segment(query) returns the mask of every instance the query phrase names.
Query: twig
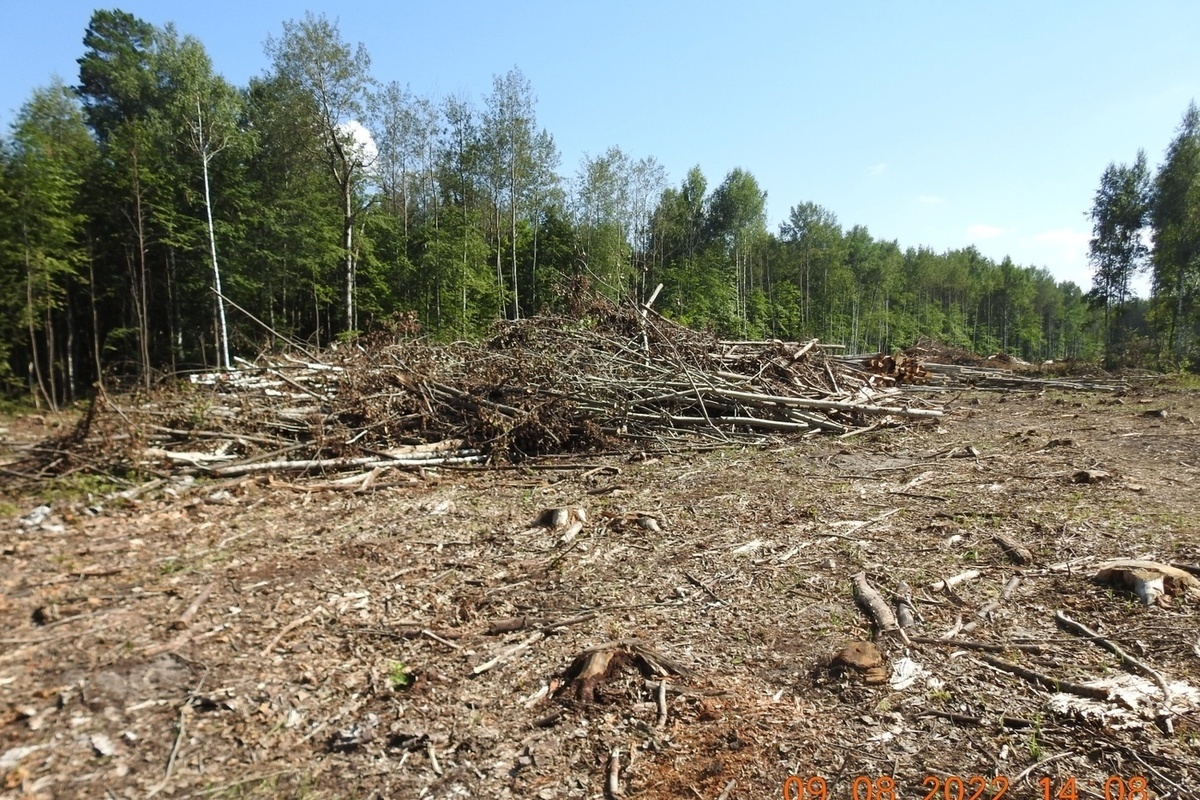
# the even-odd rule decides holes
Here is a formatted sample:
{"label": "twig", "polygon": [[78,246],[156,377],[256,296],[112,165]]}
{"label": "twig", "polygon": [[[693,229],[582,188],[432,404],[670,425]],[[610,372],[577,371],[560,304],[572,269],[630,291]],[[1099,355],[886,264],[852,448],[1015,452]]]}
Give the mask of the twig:
{"label": "twig", "polygon": [[1013,778],[1010,785],[1016,785],[1035,770],[1048,764],[1074,754],[1074,751],[1064,751],[1064,752],[1053,755],[1039,761],[1031,765]]}
{"label": "twig", "polygon": [[170,779],[170,772],[175,769],[175,757],[179,755],[179,747],[184,738],[184,722],[188,704],[184,703],[184,708],[179,709],[179,723],[175,730],[175,744],[170,747],[170,755],[167,759],[167,770],[163,773],[162,780],[146,794],[146,798],[151,798],[167,787],[167,783]]}
{"label": "twig", "polygon": [[[44,631],[58,626],[90,618],[110,610],[111,609],[101,608],[93,611],[70,615],[42,624],[38,627]],[[36,637],[30,638],[0,639],[0,644],[37,644],[55,637]]]}
{"label": "twig", "polygon": [[206,796],[221,794],[250,783],[266,781],[294,771],[291,767],[245,778],[218,786],[206,788],[187,795],[184,800]]}
{"label": "twig", "polygon": [[1040,654],[1045,652],[1045,647],[1039,644],[1012,643],[1004,644],[988,643],[968,640],[952,639],[943,639],[920,636],[910,636],[911,641],[916,643],[937,645],[995,653],[1000,653],[1013,649],[1034,654]]}
{"label": "twig", "polygon": [[737,782],[734,778],[728,781],[721,793],[717,798],[717,800],[727,800],[732,790],[737,786]]}
{"label": "twig", "polygon": [[432,741],[427,741],[427,753],[431,767],[436,775],[440,777],[444,774],[444,772],[437,758],[435,747]]}
{"label": "twig", "polygon": [[656,728],[660,730],[666,727],[668,714],[667,695],[667,682],[664,677],[659,683],[657,698],[658,708],[658,718],[656,724]]}
{"label": "twig", "polygon": [[124,568],[106,568],[92,567],[86,569],[67,572],[33,585],[31,588],[39,588],[43,586],[58,584],[67,582],[72,579],[79,579],[95,577],[107,577],[125,572]]}
{"label": "twig", "polygon": [[683,574],[688,581],[694,585],[700,588],[712,598],[717,603],[724,604],[724,602],[714,591],[701,581],[690,573],[685,571]]}
{"label": "twig", "polygon": [[543,570],[550,570],[564,559],[568,555],[583,543],[584,540],[576,539],[560,553],[545,564]]}
{"label": "twig", "polygon": [[919,499],[925,499],[943,502],[946,502],[950,499],[944,496],[925,493],[920,493],[908,491],[893,490],[888,493],[891,495],[902,496]]}
{"label": "twig", "polygon": [[454,642],[448,640],[438,635],[427,628],[420,631],[425,636],[433,640],[443,644],[455,650],[461,649],[462,646]]}
{"label": "twig", "polygon": [[244,314],[267,331],[283,342],[305,354],[312,361],[317,361],[318,359],[300,343],[296,340],[283,335],[251,313],[225,296],[214,288],[210,287],[211,291],[225,302]]}
{"label": "twig", "polygon": [[149,657],[155,656],[162,653],[174,651],[184,646],[191,639],[191,633],[189,629],[184,629],[168,642],[149,645],[142,648],[142,654]]}
{"label": "twig", "polygon": [[981,653],[979,658],[996,668],[1022,678],[1035,685],[1053,692],[1063,692],[1087,698],[1105,701],[1109,699],[1108,691],[1098,687],[1088,686],[1060,680],[992,656],[986,653]]}
{"label": "twig", "polygon": [[[0,640],[4,644],[38,645],[57,640],[95,634],[99,632],[117,626],[117,621],[79,632],[66,632],[44,637],[28,639],[10,639]],[[20,651],[19,649],[0,654],[0,661],[5,661],[13,654]],[[91,614],[83,614],[68,618],[71,621],[87,618]],[[63,623],[68,620],[59,620]]]}
{"label": "twig", "polygon": [[471,674],[476,676],[492,669],[510,657],[528,648],[545,637],[545,633],[539,630],[525,640],[505,650],[490,660],[478,665],[472,669]]}
{"label": "twig", "polygon": [[895,508],[853,526],[845,532],[836,533],[828,532],[820,534],[824,536],[832,536],[838,538],[842,538],[854,541],[853,536],[857,533],[890,517],[898,513],[901,509]]}
{"label": "twig", "polygon": [[613,799],[620,797],[621,795],[619,783],[620,765],[620,752],[619,748],[614,748],[610,754],[608,769],[607,791],[609,797]]}
{"label": "twig", "polygon": [[1068,632],[1086,639],[1116,655],[1126,668],[1141,674],[1154,680],[1162,692],[1164,704],[1170,704],[1171,694],[1168,684],[1162,674],[1145,663],[1127,653],[1118,645],[1100,635],[1085,625],[1072,619],[1059,609],[1055,614],[1055,621],[1062,628]]}
{"label": "twig", "polygon": [[210,583],[203,590],[193,601],[178,619],[172,623],[171,627],[175,629],[187,629],[200,608],[210,597],[215,584]]}
{"label": "twig", "polygon": [[1166,777],[1162,772],[1142,758],[1140,754],[1136,751],[1125,747],[1119,744],[1113,743],[1113,746],[1122,750],[1144,766],[1159,780],[1175,789],[1179,796],[1183,797],[1187,796],[1186,790],[1179,784]]}
{"label": "twig", "polygon": [[187,705],[180,709],[180,714],[177,727],[177,732],[171,752],[167,763],[163,780],[161,785],[165,785],[169,779],[175,763],[183,737],[185,729],[185,724]]}
{"label": "twig", "polygon": [[599,610],[591,611],[572,617],[558,620],[546,623],[539,628],[542,633],[547,634],[559,628],[590,621],[599,615]]}
{"label": "twig", "polygon": [[323,609],[319,606],[309,612],[287,624],[270,642],[263,650],[261,654],[265,657],[270,654],[283,638],[287,634],[305,624],[309,621]]}

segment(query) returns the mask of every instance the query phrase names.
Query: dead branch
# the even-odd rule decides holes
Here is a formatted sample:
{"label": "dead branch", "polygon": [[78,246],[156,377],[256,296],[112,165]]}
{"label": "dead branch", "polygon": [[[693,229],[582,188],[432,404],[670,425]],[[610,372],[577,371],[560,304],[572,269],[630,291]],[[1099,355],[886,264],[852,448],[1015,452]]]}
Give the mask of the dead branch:
{"label": "dead branch", "polygon": [[319,606],[287,624],[263,649],[261,653],[264,657],[272,653],[281,640],[289,633],[305,624],[317,615],[322,612],[322,608]]}
{"label": "dead branch", "polygon": [[513,656],[527,649],[545,637],[545,633],[539,630],[523,641],[506,649],[488,661],[480,664],[472,669],[471,674],[477,676],[494,668]]}
{"label": "dead branch", "polygon": [[982,618],[989,618],[992,613],[999,609],[1003,601],[1008,600],[1019,585],[1021,580],[1019,576],[1013,575],[1002,590],[998,598],[987,602],[978,609],[976,615]]}
{"label": "dead branch", "polygon": [[1144,662],[1130,655],[1118,645],[1110,640],[1105,638],[1087,626],[1072,619],[1061,610],[1056,610],[1055,615],[1055,623],[1068,632],[1081,637],[1114,654],[1120,659],[1123,666],[1132,671],[1154,680],[1162,692],[1164,703],[1169,704],[1172,695],[1168,684],[1163,675]]}
{"label": "dead branch", "polygon": [[1017,650],[1034,654],[1041,654],[1047,651],[1043,645],[1030,643],[990,643],[958,639],[947,639],[918,636],[910,636],[911,642],[996,653],[1002,653],[1009,650]]}
{"label": "dead branch", "polygon": [[1100,688],[1063,681],[990,655],[986,652],[979,655],[980,659],[998,669],[1022,678],[1038,687],[1054,692],[1062,692],[1093,699],[1102,700],[1107,700],[1109,695],[1107,690]]}
{"label": "dead branch", "polygon": [[193,601],[178,619],[173,622],[171,627],[177,629],[187,629],[200,608],[210,598],[215,584],[209,583]]}
{"label": "dead branch", "polygon": [[[622,441],[640,446],[648,440],[677,449],[738,441],[757,445],[778,436],[822,431],[844,435],[902,422],[938,419],[943,413],[936,405],[913,397],[853,364],[830,359],[820,341],[725,344],[667,320],[645,305],[615,305],[596,300],[592,325],[582,330],[577,319],[535,318],[503,323],[487,343],[442,345],[420,340],[360,347],[238,361],[235,369],[189,376],[188,387],[170,386],[122,404],[99,399],[78,431],[57,448],[61,461],[18,472],[35,475],[75,468],[81,462],[162,475],[200,471],[217,476],[358,471],[387,466],[410,468],[504,462],[572,452],[611,452]],[[397,443],[440,449],[423,457],[395,451]],[[353,491],[367,491],[378,484],[369,476]]]}
{"label": "dead branch", "polygon": [[1033,561],[1033,557],[1032,552],[1019,543],[1016,539],[1004,533],[998,531],[993,533],[993,538],[1000,547],[1005,555],[1014,563],[1020,565],[1030,565]]}
{"label": "dead branch", "polygon": [[871,617],[877,628],[881,633],[895,632],[907,644],[909,640],[908,636],[900,626],[893,612],[881,595],[868,581],[865,572],[861,572],[853,576],[854,594],[857,601]]}
{"label": "dead branch", "polygon": [[935,592],[945,591],[951,589],[955,586],[966,581],[978,579],[983,574],[977,570],[968,570],[963,573],[933,582],[929,584],[928,589]]}
{"label": "dead branch", "polygon": [[[958,724],[983,725],[987,722],[984,718],[957,713],[934,710],[923,712],[920,716],[932,716],[948,720]],[[1037,723],[1032,720],[1001,715],[995,722],[1002,727],[1020,729],[1034,727]]]}

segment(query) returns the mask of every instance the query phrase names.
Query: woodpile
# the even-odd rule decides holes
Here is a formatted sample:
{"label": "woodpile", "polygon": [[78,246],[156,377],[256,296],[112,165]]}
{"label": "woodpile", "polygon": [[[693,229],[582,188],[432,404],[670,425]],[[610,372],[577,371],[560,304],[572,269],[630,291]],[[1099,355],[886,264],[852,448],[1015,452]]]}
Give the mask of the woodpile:
{"label": "woodpile", "polygon": [[199,374],[139,397],[100,397],[70,441],[63,443],[51,471],[83,467],[234,477],[257,474],[324,473],[493,462],[514,463],[530,457],[620,449],[663,450],[767,441],[780,435],[833,433],[838,436],[940,417],[941,410],[858,367],[829,357],[816,339],[804,343],[723,341],[665,320],[646,309],[596,303],[581,319],[537,318],[499,324],[485,342],[442,344],[369,338],[319,354],[287,352],[266,355],[228,371]]}
{"label": "woodpile", "polygon": [[896,384],[913,384],[928,383],[930,376],[929,371],[916,359],[897,352],[895,355],[879,355],[868,358],[865,365],[872,373],[893,379]]}
{"label": "woodpile", "polygon": [[[1041,391],[1046,389],[1112,392],[1126,390],[1139,383],[1157,380],[1160,376],[1149,374],[1126,374],[1120,377],[1109,375],[1091,365],[1071,362],[1032,364],[1004,352],[983,356],[923,337],[914,345],[892,356],[855,357],[870,369],[884,375],[895,375],[897,382],[918,383],[927,391],[959,390],[966,387],[988,391]],[[887,368],[894,362],[894,373]],[[872,366],[874,361],[880,361],[879,367]],[[912,369],[911,378],[906,369]]]}

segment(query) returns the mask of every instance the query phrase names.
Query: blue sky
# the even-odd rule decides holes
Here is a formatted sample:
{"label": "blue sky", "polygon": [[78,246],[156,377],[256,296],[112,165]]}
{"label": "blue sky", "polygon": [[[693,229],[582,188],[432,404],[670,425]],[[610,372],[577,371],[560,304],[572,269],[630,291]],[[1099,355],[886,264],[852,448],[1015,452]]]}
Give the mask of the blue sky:
{"label": "blue sky", "polygon": [[[666,168],[672,185],[698,164],[714,188],[735,166],[750,170],[767,192],[769,221],[774,231],[794,204],[812,200],[833,211],[843,226],[866,225],[874,237],[942,250],[974,244],[986,255],[1049,268],[1057,277],[1088,286],[1086,213],[1105,165],[1131,161],[1141,147],[1156,166],[1190,100],[1200,97],[1200,64],[1195,37],[1200,28],[1200,3],[1190,2],[826,2],[686,2],[561,0],[557,2],[368,2],[306,5],[266,0],[183,4],[129,0],[116,6],[159,25],[169,22],[204,42],[218,71],[239,86],[267,68],[262,43],[308,9],[337,19],[344,39],[366,44],[377,80],[399,80],[426,96],[468,95],[481,104],[495,75],[520,66],[538,94],[538,121],[554,135],[563,158],[561,173],[573,176],[582,157],[618,145],[632,157],[655,156]],[[6,128],[30,91],[56,74],[73,83],[93,2],[8,3],[0,33],[0,124]]]}

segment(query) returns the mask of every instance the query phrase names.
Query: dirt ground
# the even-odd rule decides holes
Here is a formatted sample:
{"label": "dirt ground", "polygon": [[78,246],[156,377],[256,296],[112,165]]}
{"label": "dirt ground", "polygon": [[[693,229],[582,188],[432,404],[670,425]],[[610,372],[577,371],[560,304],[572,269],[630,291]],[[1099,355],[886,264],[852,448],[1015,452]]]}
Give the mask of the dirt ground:
{"label": "dirt ground", "polygon": [[[1200,563],[1200,398],[1182,390],[1152,388],[1124,393],[968,393],[946,398],[948,414],[936,424],[837,438],[782,439],[769,447],[546,460],[522,468],[490,471],[427,470],[419,482],[358,493],[251,479],[163,483],[126,500],[77,477],[21,493],[0,486],[0,797],[591,798],[617,794],[629,798],[949,798],[1200,797],[1200,600],[1182,595],[1148,607],[1130,592],[1093,581],[1097,563],[1117,557]],[[873,639],[871,622],[854,600],[851,577],[862,571],[886,597],[909,583],[920,620],[910,637],[936,639],[962,624],[951,642],[903,642],[895,633],[876,633],[887,681],[870,685],[853,671],[830,670],[831,659],[846,643]],[[576,655],[595,645],[632,640],[680,666],[660,702],[658,677],[641,675],[630,658],[618,657],[590,703],[561,682]],[[1155,683],[1094,641],[1055,625],[1060,610],[1163,677],[1173,693],[1167,713]],[[1122,695],[1088,701],[1002,668],[1007,663],[1074,685],[1122,685]],[[531,524],[542,508],[585,508],[587,521],[575,537]],[[1005,532],[1032,551],[1033,564],[1014,566],[992,538]],[[49,433],[27,418],[0,422],[2,440]],[[980,574],[945,590],[932,583],[970,570]],[[42,502],[52,509],[43,520],[22,519]]]}

